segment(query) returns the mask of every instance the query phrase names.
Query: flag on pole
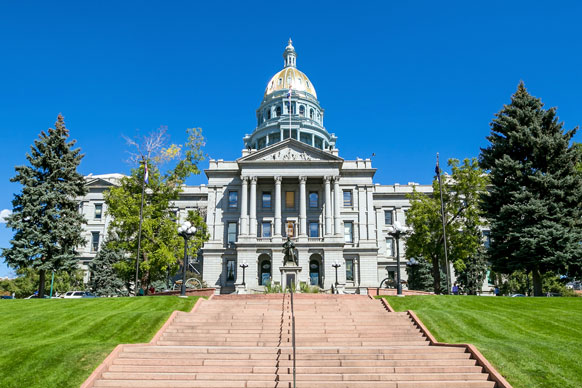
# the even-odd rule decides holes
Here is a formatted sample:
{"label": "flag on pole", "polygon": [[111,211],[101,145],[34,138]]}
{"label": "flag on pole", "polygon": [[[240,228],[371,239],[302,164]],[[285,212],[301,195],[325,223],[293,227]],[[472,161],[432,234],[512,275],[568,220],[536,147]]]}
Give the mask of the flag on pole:
{"label": "flag on pole", "polygon": [[439,179],[440,181],[440,173],[441,173],[439,165],[439,156],[437,152],[437,159],[436,163],[435,172],[437,176]]}
{"label": "flag on pole", "polygon": [[289,85],[289,89],[287,95],[287,96],[290,100],[292,93],[292,85]]}
{"label": "flag on pole", "polygon": [[149,174],[147,162],[143,163],[145,164],[144,181],[146,185],[147,184],[149,183]]}

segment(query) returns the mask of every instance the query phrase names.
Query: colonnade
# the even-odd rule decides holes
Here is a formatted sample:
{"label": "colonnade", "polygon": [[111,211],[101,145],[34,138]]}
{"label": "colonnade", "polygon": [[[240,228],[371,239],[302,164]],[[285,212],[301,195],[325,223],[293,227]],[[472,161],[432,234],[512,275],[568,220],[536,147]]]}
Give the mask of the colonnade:
{"label": "colonnade", "polygon": [[[257,236],[257,176],[241,176],[242,185],[241,200],[240,230],[239,234],[245,236]],[[333,231],[337,235],[342,235],[340,213],[342,196],[339,183],[339,176],[323,176],[324,186],[325,222],[324,231],[325,235],[332,235]],[[306,186],[308,177],[304,176],[298,176],[299,190],[299,236],[307,236],[307,203],[308,199]],[[282,180],[282,176],[274,176],[274,236],[282,236],[281,226],[282,224],[282,193],[281,188]],[[334,202],[332,206],[332,180],[333,182],[333,196]]]}

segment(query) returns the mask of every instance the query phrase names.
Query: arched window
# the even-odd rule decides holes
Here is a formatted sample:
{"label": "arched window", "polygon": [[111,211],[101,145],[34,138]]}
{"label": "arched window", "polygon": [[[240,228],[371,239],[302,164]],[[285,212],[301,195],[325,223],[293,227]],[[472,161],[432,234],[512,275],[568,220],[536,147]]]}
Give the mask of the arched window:
{"label": "arched window", "polygon": [[305,116],[305,108],[302,104],[301,106],[300,104],[299,111],[300,116]]}
{"label": "arched window", "polygon": [[277,106],[276,109],[276,117],[282,116],[281,115],[281,106]]}
{"label": "arched window", "polygon": [[267,118],[268,120],[271,119],[271,108],[270,106],[267,110]]}
{"label": "arched window", "polygon": [[265,285],[271,281],[271,260],[269,256],[264,254],[260,256],[259,261],[259,269],[258,273],[259,277],[259,285]]}
{"label": "arched window", "polygon": [[310,109],[310,119],[314,119],[314,110],[312,109]]}
{"label": "arched window", "polygon": [[278,81],[278,85],[279,87],[282,83],[282,78],[279,78]]}

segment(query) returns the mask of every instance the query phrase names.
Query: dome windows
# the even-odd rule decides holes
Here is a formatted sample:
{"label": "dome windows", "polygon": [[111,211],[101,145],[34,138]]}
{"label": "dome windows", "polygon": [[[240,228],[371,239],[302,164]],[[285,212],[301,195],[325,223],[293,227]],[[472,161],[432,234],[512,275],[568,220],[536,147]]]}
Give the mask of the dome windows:
{"label": "dome windows", "polygon": [[304,105],[300,105],[299,110],[299,115],[303,117],[305,116],[305,107]]}
{"label": "dome windows", "polygon": [[281,78],[279,78],[278,81],[278,86],[281,86],[282,84],[283,79]]}
{"label": "dome windows", "polygon": [[310,113],[309,115],[310,119],[314,119],[314,109],[312,108],[310,109]]}
{"label": "dome windows", "polygon": [[281,106],[277,106],[276,109],[276,117],[280,117],[281,115]]}

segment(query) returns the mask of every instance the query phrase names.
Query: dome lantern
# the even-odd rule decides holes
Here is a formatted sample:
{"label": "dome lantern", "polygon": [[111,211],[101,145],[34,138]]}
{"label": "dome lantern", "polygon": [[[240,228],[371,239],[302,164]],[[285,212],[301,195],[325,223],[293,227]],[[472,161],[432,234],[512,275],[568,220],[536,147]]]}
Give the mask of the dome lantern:
{"label": "dome lantern", "polygon": [[296,67],[296,59],[297,55],[293,46],[291,38],[289,38],[288,44],[283,54],[284,60],[284,66],[285,68],[290,67]]}

